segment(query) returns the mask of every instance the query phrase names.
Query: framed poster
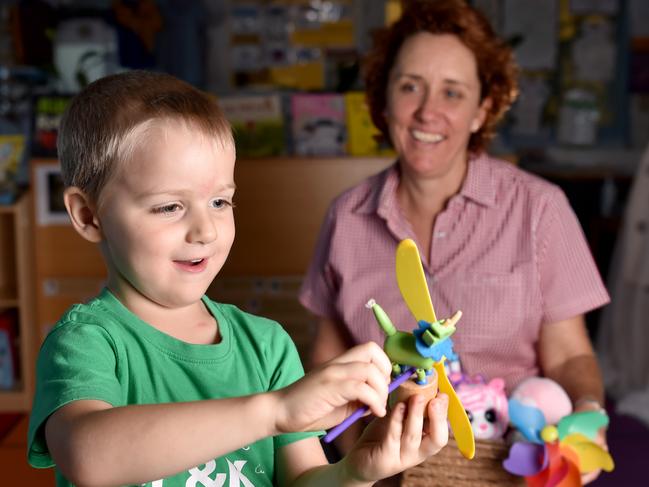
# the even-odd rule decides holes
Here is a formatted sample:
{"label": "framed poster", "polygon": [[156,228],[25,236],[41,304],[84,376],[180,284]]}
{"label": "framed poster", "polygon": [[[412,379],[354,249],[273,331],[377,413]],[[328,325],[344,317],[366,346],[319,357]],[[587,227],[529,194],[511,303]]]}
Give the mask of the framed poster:
{"label": "framed poster", "polygon": [[34,168],[34,180],[35,202],[36,221],[37,225],[69,225],[69,218],[64,205],[63,196],[64,187],[59,164],[55,161],[45,163],[39,163]]}

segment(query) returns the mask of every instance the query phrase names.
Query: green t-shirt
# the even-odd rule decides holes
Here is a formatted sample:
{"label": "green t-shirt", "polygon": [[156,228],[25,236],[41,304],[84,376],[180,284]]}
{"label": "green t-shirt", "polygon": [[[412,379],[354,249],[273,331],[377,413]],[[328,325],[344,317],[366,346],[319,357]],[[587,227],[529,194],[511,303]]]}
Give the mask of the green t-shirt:
{"label": "green t-shirt", "polygon": [[[114,406],[163,403],[243,396],[283,388],[303,376],[303,369],[294,345],[286,332],[276,322],[246,313],[231,305],[218,304],[203,296],[203,302],[218,322],[222,342],[212,345],[188,344],[163,333],[141,320],[122,305],[112,293],[106,289],[88,303],[71,307],[48,335],[41,348],[37,364],[36,391],[30,421],[28,437],[28,460],[32,466],[44,468],[54,466],[44,438],[44,422],[55,410],[72,401],[86,399],[102,400]],[[154,487],[197,485],[224,485],[265,486],[274,484],[275,450],[287,444],[318,433],[296,433],[263,439],[212,461],[163,480],[158,480],[144,485]],[[58,485],[70,485],[57,471]]]}

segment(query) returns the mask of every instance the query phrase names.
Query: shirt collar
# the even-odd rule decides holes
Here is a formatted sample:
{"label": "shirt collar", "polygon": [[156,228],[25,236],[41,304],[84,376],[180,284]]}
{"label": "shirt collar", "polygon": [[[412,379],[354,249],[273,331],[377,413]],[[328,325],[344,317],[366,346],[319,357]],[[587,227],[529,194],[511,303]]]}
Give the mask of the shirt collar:
{"label": "shirt collar", "polygon": [[400,177],[399,172],[398,162],[395,163],[374,176],[372,176],[368,182],[368,190],[367,195],[356,208],[356,212],[363,214],[377,214],[387,219],[388,215],[397,210],[396,192]]}
{"label": "shirt collar", "polygon": [[464,182],[460,191],[460,195],[477,203],[489,207],[496,205],[496,183],[489,162],[489,156],[482,152],[482,154],[471,156],[468,163],[467,174]]}
{"label": "shirt collar", "polygon": [[[400,178],[400,170],[397,162],[373,177],[376,178],[371,182],[369,194],[357,208],[358,212],[364,214],[375,213],[386,219],[398,209],[397,196],[397,189]],[[489,163],[489,156],[484,153],[470,157],[465,180],[460,190],[459,195],[484,206],[491,207],[496,204],[496,184]]]}

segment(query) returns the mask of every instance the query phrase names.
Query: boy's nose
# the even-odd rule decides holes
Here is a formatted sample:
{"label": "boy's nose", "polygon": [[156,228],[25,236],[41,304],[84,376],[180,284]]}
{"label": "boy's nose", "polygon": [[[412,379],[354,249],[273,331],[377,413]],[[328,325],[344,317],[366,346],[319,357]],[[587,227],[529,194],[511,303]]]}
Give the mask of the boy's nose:
{"label": "boy's nose", "polygon": [[217,236],[216,225],[210,216],[207,211],[194,211],[191,220],[191,224],[187,236],[188,241],[191,243],[209,243],[215,240]]}

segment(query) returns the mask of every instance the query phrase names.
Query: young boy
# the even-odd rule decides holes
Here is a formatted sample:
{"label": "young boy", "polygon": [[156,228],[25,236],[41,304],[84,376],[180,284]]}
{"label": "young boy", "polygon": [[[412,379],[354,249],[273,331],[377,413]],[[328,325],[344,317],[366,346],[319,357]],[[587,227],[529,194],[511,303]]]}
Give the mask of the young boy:
{"label": "young boy", "polygon": [[[57,466],[57,485],[223,486],[310,485],[367,485],[417,464],[440,449],[448,439],[445,395],[427,405],[418,397],[396,407],[388,416],[385,411],[390,364],[380,347],[370,343],[355,348],[305,377],[295,349],[288,336],[277,323],[245,313],[233,306],[215,303],[203,295],[225,262],[235,235],[233,212],[235,150],[230,127],[211,97],[168,75],[137,71],[103,78],[90,85],[72,101],[61,123],[58,146],[66,190],[63,198],[73,226],[82,237],[99,245],[108,269],[107,286],[94,300],[70,308],[43,342],[37,365],[37,384],[29,431],[29,461],[35,467]],[[380,418],[373,422],[348,456],[336,464],[328,465],[317,438],[317,431],[336,425],[363,402]],[[423,414],[426,408],[430,419],[424,427]]]}

